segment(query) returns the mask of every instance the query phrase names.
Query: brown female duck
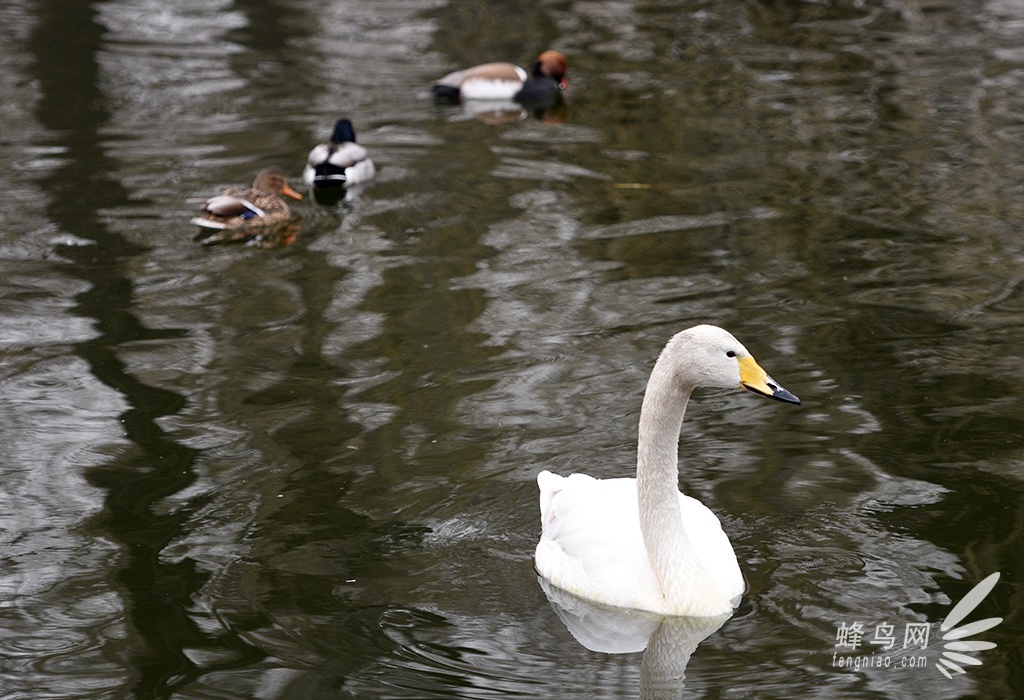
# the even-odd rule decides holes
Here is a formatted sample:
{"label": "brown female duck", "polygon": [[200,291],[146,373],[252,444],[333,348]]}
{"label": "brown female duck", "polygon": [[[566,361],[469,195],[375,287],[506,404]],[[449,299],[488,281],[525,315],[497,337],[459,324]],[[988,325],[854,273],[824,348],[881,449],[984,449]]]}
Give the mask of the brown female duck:
{"label": "brown female duck", "polygon": [[270,168],[259,171],[250,189],[239,187],[229,189],[218,195],[207,200],[201,205],[199,213],[190,222],[200,228],[200,232],[192,239],[207,244],[225,242],[249,240],[270,227],[286,224],[290,218],[290,209],[280,195],[302,200],[302,196],[291,188],[280,170]]}

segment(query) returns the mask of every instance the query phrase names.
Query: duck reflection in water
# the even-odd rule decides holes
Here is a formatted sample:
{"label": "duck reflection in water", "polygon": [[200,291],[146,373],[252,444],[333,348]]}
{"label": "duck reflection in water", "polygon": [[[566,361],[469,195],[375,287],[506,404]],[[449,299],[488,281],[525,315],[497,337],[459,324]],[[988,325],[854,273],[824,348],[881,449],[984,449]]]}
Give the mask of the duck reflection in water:
{"label": "duck reflection in water", "polygon": [[505,101],[464,101],[458,107],[459,118],[471,118],[492,125],[522,121],[532,117],[546,124],[562,124],[568,117],[569,111],[568,106],[559,93],[544,98],[527,102]]}

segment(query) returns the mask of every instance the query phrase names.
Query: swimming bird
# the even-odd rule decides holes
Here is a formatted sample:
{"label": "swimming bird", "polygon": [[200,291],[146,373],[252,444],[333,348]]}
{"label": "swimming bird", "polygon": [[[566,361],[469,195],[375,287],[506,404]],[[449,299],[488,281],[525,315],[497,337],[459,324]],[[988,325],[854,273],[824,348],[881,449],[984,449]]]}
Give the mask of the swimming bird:
{"label": "swimming bird", "polygon": [[200,232],[192,239],[206,244],[247,240],[270,227],[287,223],[291,215],[288,205],[280,196],[283,195],[302,200],[302,195],[291,189],[280,169],[266,168],[257,173],[251,188],[235,187],[207,200],[201,205],[199,214],[189,221],[200,228]]}
{"label": "swimming bird", "polygon": [[351,187],[371,180],[375,174],[375,165],[364,147],[356,143],[356,137],[352,122],[348,119],[340,119],[336,122],[329,141],[316,146],[310,151],[303,173],[303,180],[315,192],[319,190],[339,190],[346,187]]}
{"label": "swimming bird", "polygon": [[520,102],[540,101],[550,99],[568,86],[565,77],[568,66],[566,57],[557,51],[548,50],[540,54],[530,73],[511,63],[487,63],[453,72],[437,80],[431,87],[432,94],[436,97],[449,100],[514,100]]}
{"label": "swimming bird", "polygon": [[678,490],[678,441],[688,400],[696,387],[740,388],[796,405],[800,400],[771,379],[739,341],[726,331],[715,326],[699,325],[674,335],[663,349],[650,375],[640,412],[636,478],[597,479],[581,473],[563,477],[544,470],[537,476],[543,532],[535,553],[535,567],[541,576],[555,586],[584,599],[610,606],[654,612],[661,615],[707,617],[731,613],[746,586],[729,540],[712,510]]}

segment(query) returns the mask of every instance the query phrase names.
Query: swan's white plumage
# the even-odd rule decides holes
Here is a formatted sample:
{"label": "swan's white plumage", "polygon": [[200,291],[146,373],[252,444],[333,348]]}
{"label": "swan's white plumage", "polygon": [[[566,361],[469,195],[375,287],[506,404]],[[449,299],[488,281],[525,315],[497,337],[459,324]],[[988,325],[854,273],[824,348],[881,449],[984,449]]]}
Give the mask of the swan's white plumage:
{"label": "swan's white plumage", "polygon": [[678,492],[677,442],[689,395],[696,386],[743,387],[787,401],[799,401],[766,376],[736,339],[720,328],[700,325],[676,335],[661,354],[648,384],[640,420],[637,478],[596,479],[580,473],[563,477],[544,470],[538,476],[543,533],[535,551],[535,565],[540,575],[554,585],[584,599],[608,605],[670,615],[711,616],[730,613],[746,587],[730,542],[714,513],[697,500]]}
{"label": "swan's white plumage", "polygon": [[[545,471],[539,474],[543,534],[536,551],[536,565],[539,572],[554,585],[584,599],[598,601],[608,605],[663,613],[661,585],[650,564],[640,529],[635,478],[596,479],[584,474],[574,474],[564,477]],[[700,534],[690,539],[697,561],[716,583],[716,592],[708,592],[695,607],[708,607],[718,615],[724,606],[732,610],[732,600],[743,594],[744,581],[730,543],[714,513],[695,499],[679,492],[680,509],[686,531]]]}

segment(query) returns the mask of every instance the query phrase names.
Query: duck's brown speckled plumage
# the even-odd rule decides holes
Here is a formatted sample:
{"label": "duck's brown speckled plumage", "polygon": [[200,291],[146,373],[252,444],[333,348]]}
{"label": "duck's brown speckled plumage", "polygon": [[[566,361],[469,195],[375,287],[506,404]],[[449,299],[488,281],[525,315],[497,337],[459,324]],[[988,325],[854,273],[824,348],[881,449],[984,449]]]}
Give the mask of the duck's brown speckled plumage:
{"label": "duck's brown speckled plumage", "polygon": [[220,194],[205,201],[201,206],[198,214],[190,221],[201,229],[194,239],[205,244],[249,240],[270,227],[287,224],[291,216],[290,209],[281,195],[302,199],[302,195],[294,191],[288,184],[280,170],[269,168],[258,172],[251,188],[238,187],[229,189]]}

